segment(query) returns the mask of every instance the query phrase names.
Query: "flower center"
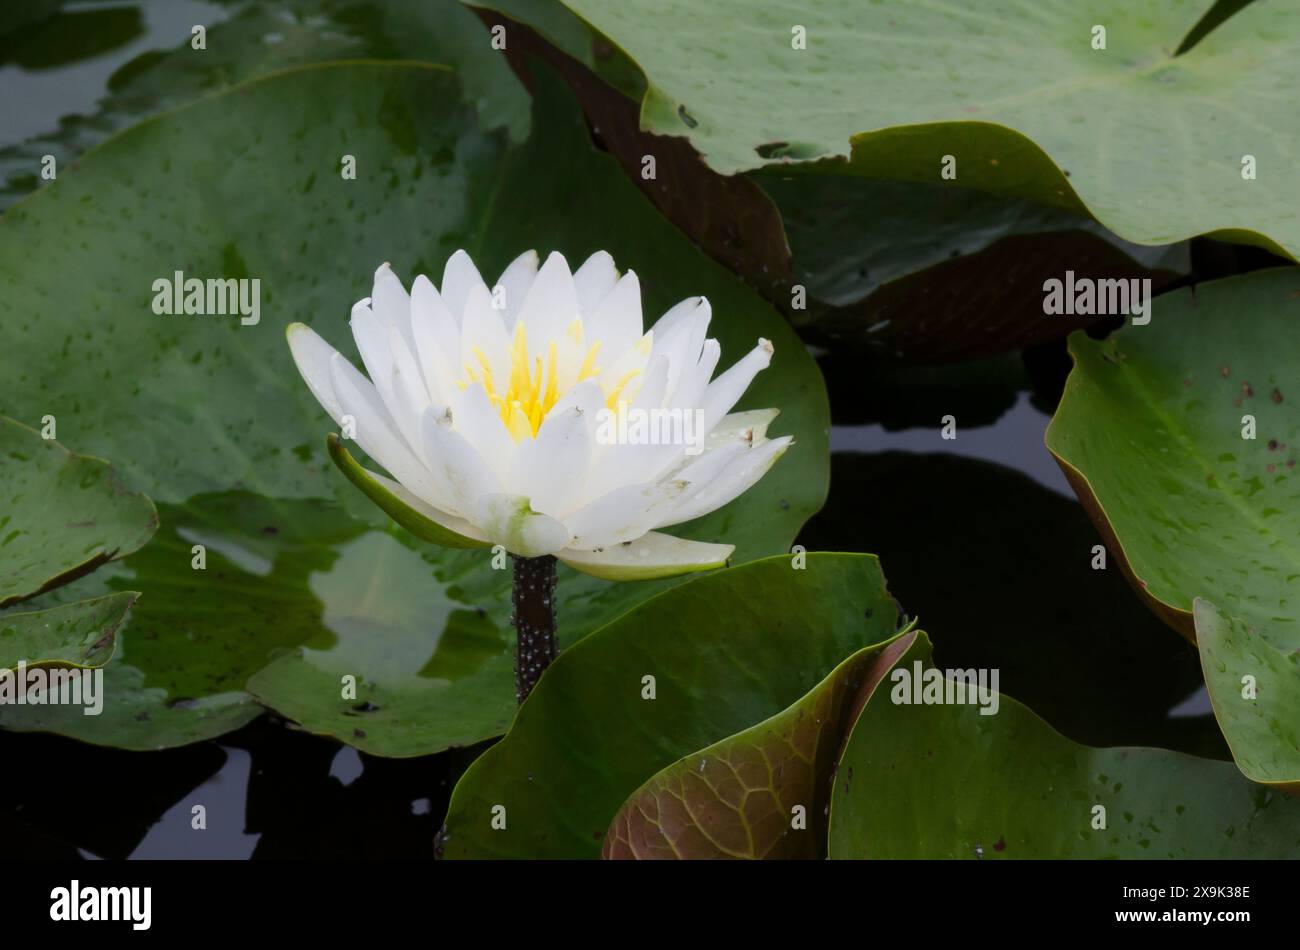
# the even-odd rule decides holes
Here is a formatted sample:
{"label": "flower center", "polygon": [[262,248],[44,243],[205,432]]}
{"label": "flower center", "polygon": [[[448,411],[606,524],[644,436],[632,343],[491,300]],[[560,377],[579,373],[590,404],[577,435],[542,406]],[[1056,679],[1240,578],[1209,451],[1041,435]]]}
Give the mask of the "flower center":
{"label": "flower center", "polygon": [[[487,355],[477,346],[471,350],[473,359],[464,365],[464,377],[456,383],[463,390],[474,383],[481,383],[491,403],[498,411],[512,438],[517,442],[524,438],[534,438],[547,414],[568,391],[585,379],[600,378],[602,369],[596,362],[602,342],[586,343],[581,317],[574,319],[560,339],[551,339],[544,354],[535,353],[530,357],[524,322],[517,322],[508,352],[508,368],[505,379],[498,379]],[[608,406],[613,409],[630,381],[642,372],[638,367],[629,370],[611,385],[602,379],[601,386]]]}

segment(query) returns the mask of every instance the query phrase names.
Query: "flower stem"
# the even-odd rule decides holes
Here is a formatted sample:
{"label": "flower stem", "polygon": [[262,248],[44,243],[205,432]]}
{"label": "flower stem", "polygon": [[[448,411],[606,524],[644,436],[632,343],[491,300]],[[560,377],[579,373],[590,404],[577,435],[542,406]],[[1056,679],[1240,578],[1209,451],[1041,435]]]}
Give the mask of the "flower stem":
{"label": "flower stem", "polygon": [[513,557],[513,622],[517,636],[515,660],[516,697],[521,705],[544,671],[558,654],[555,607],[556,557],[548,555],[533,558]]}

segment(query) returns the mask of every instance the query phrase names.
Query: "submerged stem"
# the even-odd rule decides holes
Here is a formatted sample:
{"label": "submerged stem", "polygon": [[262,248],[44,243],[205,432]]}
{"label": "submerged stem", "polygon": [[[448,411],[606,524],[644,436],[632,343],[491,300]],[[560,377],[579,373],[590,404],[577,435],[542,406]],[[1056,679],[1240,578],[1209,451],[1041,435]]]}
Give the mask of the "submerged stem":
{"label": "submerged stem", "polygon": [[558,655],[555,612],[556,557],[548,555],[534,558],[513,557],[513,621],[517,636],[515,663],[516,695],[518,703],[522,704],[546,668]]}

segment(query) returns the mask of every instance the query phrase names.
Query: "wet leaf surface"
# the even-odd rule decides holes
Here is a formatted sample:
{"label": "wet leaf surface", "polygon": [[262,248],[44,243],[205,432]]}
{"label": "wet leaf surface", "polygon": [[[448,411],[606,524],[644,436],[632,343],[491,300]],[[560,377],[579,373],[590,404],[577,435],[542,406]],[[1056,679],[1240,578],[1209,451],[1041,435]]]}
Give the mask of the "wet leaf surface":
{"label": "wet leaf surface", "polygon": [[830,819],[831,858],[1058,859],[1293,858],[1300,854],[1300,799],[1247,782],[1231,764],[1153,748],[1089,748],[1065,739],[1008,694],[998,696],[995,714],[981,714],[993,706],[976,703],[907,704],[890,701],[894,691],[911,685],[894,682],[892,673],[854,727],[836,777]]}
{"label": "wet leaf surface", "polygon": [[[28,666],[51,665],[90,668],[103,666],[113,655],[115,634],[138,595],[133,592],[124,592],[92,600],[80,601],[39,611],[8,612],[0,615],[0,670],[16,669],[20,661]],[[5,726],[8,709],[0,708],[0,726]]]}
{"label": "wet leaf surface", "polygon": [[804,569],[794,569],[791,557],[775,557],[697,578],[621,617],[559,656],[522,706],[508,735],[477,759],[455,787],[441,847],[447,858],[598,857],[610,822],[623,804],[645,781],[686,754],[762,722],[798,701],[855,651],[893,638],[898,619],[875,557],[850,554],[808,554]]}
{"label": "wet leaf surface", "polygon": [[808,859],[825,857],[832,780],[842,750],[858,714],[878,690],[882,678],[896,665],[930,653],[924,633],[908,632],[882,647],[869,647],[855,653],[791,707],[761,723],[681,759],[646,782],[617,813],[604,840],[603,859]]}
{"label": "wet leaf surface", "polygon": [[[633,0],[615,5],[589,0],[564,0],[566,6],[626,52],[647,77],[641,122],[650,132],[687,137],[713,169],[727,175],[778,162],[823,161],[824,168],[889,179],[937,182],[942,155],[957,155],[960,184],[1093,215],[1108,229],[1134,243],[1161,244],[1211,232],[1297,254],[1300,248],[1296,185],[1287,175],[1242,179],[1241,154],[1223,154],[1224,141],[1248,143],[1258,167],[1288,168],[1300,146],[1289,120],[1287,92],[1297,79],[1300,10],[1254,3],[1225,21],[1180,57],[1173,54],[1205,10],[1205,3],[1109,1],[1088,6],[1018,2],[976,14],[964,5],[832,2],[811,10],[794,1],[754,7],[743,0],[724,0],[703,6],[683,0]],[[1106,25],[1106,47],[1093,47],[1093,25]],[[663,43],[658,24],[674,23],[674,42]],[[862,93],[888,87],[889,95]]]}
{"label": "wet leaf surface", "polygon": [[0,607],[9,606],[70,582],[115,558],[127,556],[145,544],[154,533],[158,518],[151,500],[143,494],[128,490],[110,464],[100,459],[71,453],[57,442],[16,421],[0,416],[0,531]]}
{"label": "wet leaf surface", "polygon": [[[1215,623],[1215,650],[1227,650],[1237,674],[1252,672],[1263,681],[1294,665],[1289,656],[1300,649],[1300,403],[1291,392],[1300,372],[1300,268],[1278,268],[1200,285],[1157,299],[1150,326],[1130,327],[1101,342],[1077,335],[1070,345],[1076,364],[1046,440],[1139,595],[1170,625],[1192,638],[1194,599],[1204,599],[1241,624]],[[1254,728],[1257,711],[1238,715],[1241,679],[1209,674],[1227,659],[1203,656],[1208,686],[1227,740],[1246,772],[1271,782],[1300,783],[1300,751],[1293,731]],[[1269,691],[1270,717],[1300,722],[1299,691],[1278,685]],[[1261,641],[1253,661],[1247,661],[1246,628]]]}

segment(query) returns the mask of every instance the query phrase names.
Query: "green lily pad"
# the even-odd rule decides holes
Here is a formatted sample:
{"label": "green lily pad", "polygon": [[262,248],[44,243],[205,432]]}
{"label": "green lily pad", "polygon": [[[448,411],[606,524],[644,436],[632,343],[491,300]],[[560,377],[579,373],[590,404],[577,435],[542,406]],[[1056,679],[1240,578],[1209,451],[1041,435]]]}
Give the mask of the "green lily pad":
{"label": "green lily pad", "polygon": [[0,614],[0,669],[15,669],[20,661],[28,666],[53,665],[91,668],[103,666],[113,656],[116,632],[139,595],[134,592],[123,592],[92,600],[81,601],[38,611]]}
{"label": "green lily pad", "polygon": [[[318,501],[267,500],[244,491],[199,496],[188,506],[160,504],[161,526],[155,539],[142,550],[60,591],[58,597],[94,596],[125,589],[146,591],[118,638],[118,651],[105,668],[105,689],[112,698],[98,717],[85,717],[61,707],[20,707],[5,717],[4,727],[18,731],[52,731],[97,744],[144,750],[180,746],[237,729],[264,712],[244,691],[248,676],[311,636],[327,641],[331,633],[321,622],[322,605],[311,589],[312,577],[327,576],[341,546],[374,531],[333,505]],[[350,579],[355,586],[371,582],[372,573]]]}
{"label": "green lily pad", "polygon": [[[898,617],[875,558],[865,554],[808,554],[804,570],[796,569],[790,556],[770,558],[699,577],[624,614],[560,655],[522,705],[507,736],[473,763],[453,792],[442,842],[445,857],[597,857],[612,819],[626,800],[648,779],[686,754],[769,719],[799,700],[856,650],[894,638]],[[501,808],[506,828],[493,828]]]}
{"label": "green lily pad", "polygon": [[[529,98],[500,55],[491,50],[488,36],[478,18],[455,0],[263,0],[253,2],[226,0],[221,20],[207,23],[206,49],[193,51],[187,29],[177,48],[146,50],[111,74],[95,114],[51,117],[50,132],[24,142],[13,142],[0,132],[0,207],[46,183],[38,178],[43,155],[54,155],[60,175],[84,152],[130,124],[258,77],[306,64],[359,59],[413,60],[454,65],[462,76],[461,93],[484,128],[507,128],[515,139],[527,137]],[[47,55],[77,55],[77,37],[94,29],[94,24],[75,22],[93,15],[138,16],[137,10],[83,11],[65,12],[25,32],[42,31],[29,42],[45,39]],[[51,72],[49,83],[67,82],[66,77]],[[25,38],[14,36],[10,42],[17,44]]]}
{"label": "green lily pad", "polygon": [[1275,858],[1300,856],[1300,799],[1244,781],[1231,764],[1158,749],[1140,748],[1089,748],[1065,739],[1015,699],[994,693],[998,704],[905,704],[892,701],[895,690],[907,690],[890,673],[888,695],[884,684],[857,722],[836,775],[830,816],[829,853],[832,858],[932,859]]}
{"label": "green lily pad", "polygon": [[[1300,187],[1287,171],[1300,147],[1290,110],[1290,94],[1300,77],[1300,10],[1254,3],[1217,27],[1181,57],[1173,54],[1206,7],[1200,0],[1135,3],[1113,0],[1088,5],[1052,4],[974,12],[958,6],[844,0],[808,7],[726,0],[703,5],[685,0],[632,0],[615,4],[591,0],[563,2],[633,59],[648,79],[641,125],[654,133],[687,137],[712,169],[727,175],[773,164],[824,160],[825,168],[906,181],[938,182],[942,155],[957,156],[957,183],[1090,214],[1117,235],[1139,244],[1165,244],[1203,233],[1253,243],[1293,256],[1300,254]],[[1243,156],[1255,156],[1257,179],[1242,179]],[[1105,49],[1093,49],[1095,25],[1106,28]],[[802,26],[807,48],[797,48]]]}
{"label": "green lily pad", "polygon": [[[1045,439],[1137,591],[1160,616],[1186,636],[1193,636],[1193,601],[1200,596],[1253,629],[1263,645],[1286,656],[1300,648],[1300,390],[1291,391],[1300,375],[1300,269],[1280,268],[1196,286],[1155,300],[1151,325],[1129,327],[1101,343],[1076,334],[1070,345],[1076,364]],[[1300,781],[1300,752],[1295,747],[1255,748],[1255,743],[1286,739],[1249,726],[1255,716],[1224,715],[1236,705],[1242,684],[1207,672],[1207,685],[1226,738],[1245,771],[1273,782]],[[1294,687],[1271,690],[1272,715],[1300,723]],[[1219,649],[1238,659],[1248,645],[1226,646],[1231,629],[1215,624]],[[1267,661],[1255,673],[1261,677],[1290,661]],[[1208,671],[1228,661],[1206,657],[1203,646],[1202,664]]]}
{"label": "green lily pad", "polygon": [[1283,651],[1268,643],[1249,623],[1229,617],[1208,602],[1198,598],[1194,605],[1195,628],[1205,676],[1214,710],[1241,770],[1253,781],[1281,787],[1293,793],[1300,792],[1300,650]]}
{"label": "green lily pad", "polygon": [[[738,408],[780,407],[779,434],[794,433],[797,444],[760,484],[727,507],[682,528],[681,535],[736,544],[734,563],[787,550],[799,528],[826,497],[828,413],[824,386],[812,359],[780,316],[656,215],[609,157],[595,150],[577,108],[555,79],[539,85],[533,137],[513,146],[502,132],[481,132],[451,71],[413,64],[350,63],[288,71],[140,124],[84,156],[79,168],[8,211],[0,227],[0,272],[12,290],[0,304],[0,320],[14,329],[0,356],[1,410],[26,419],[57,413],[61,434],[107,456],[159,502],[164,527],[157,540],[108,575],[81,582],[81,597],[119,588],[144,591],[104,676],[121,700],[101,717],[25,719],[11,728],[50,729],[100,743],[143,749],[183,744],[238,728],[261,710],[246,691],[310,729],[381,754],[417,756],[504,732],[513,704],[507,572],[493,569],[491,551],[450,551],[404,536],[331,465],[323,444],[331,423],[298,376],[283,338],[286,324],[307,321],[355,360],[347,326],[348,307],[368,292],[374,266],[387,259],[405,279],[439,269],[458,246],[492,275],[526,247],[561,250],[573,262],[602,247],[641,277],[646,314],[657,315],[684,297],[706,293],[714,307],[713,328],[729,364],[766,336],[777,354]],[[153,282],[178,270],[190,276],[260,280],[261,320],[243,326],[239,317],[153,314]],[[563,646],[681,579],[614,585],[561,570],[558,593]],[[343,696],[340,667],[358,676],[358,705],[375,707],[365,719]],[[339,175],[345,153],[358,157],[356,180]],[[372,626],[350,601],[380,604]],[[206,546],[207,570],[193,569],[194,545]],[[247,201],[248,183],[256,181],[260,199]]]}
{"label": "green lily pad", "polygon": [[[1182,631],[1190,634],[1192,598],[1203,595],[1234,615],[1260,622],[1264,635],[1278,646],[1300,646],[1300,542],[1300,388],[1290,391],[1300,375],[1300,269],[1281,268],[1199,285],[1157,299],[1150,326],[1130,327],[1101,342],[1076,334],[1069,347],[1076,363],[1045,440],[1104,532],[1113,534],[1144,598]],[[1255,438],[1244,438],[1246,415],[1254,419]]]}
{"label": "green lily pad", "polygon": [[149,498],[125,488],[108,462],[70,452],[52,439],[43,439],[40,433],[11,419],[0,417],[0,495],[3,499],[0,517],[0,607],[5,607],[67,583],[116,558],[125,556],[145,545],[157,527],[157,515]]}
{"label": "green lily pad", "polygon": [[871,700],[885,674],[897,664],[929,655],[929,642],[923,633],[909,632],[881,645],[864,648],[845,660],[815,688],[779,715],[683,758],[648,781],[621,808],[611,824],[602,849],[602,858],[676,858],[811,859],[825,856],[832,779],[844,743],[862,707]]}
{"label": "green lily pad", "polygon": [[[1070,269],[1078,277],[1149,278],[1156,291],[1190,267],[1187,243],[1146,249],[1119,239],[1087,216],[1026,199],[1001,197],[937,179],[926,183],[879,180],[850,174],[825,174],[786,164],[726,178],[707,168],[687,139],[649,134],[639,129],[641,87],[624,91],[607,75],[609,63],[623,63],[626,57],[555,0],[530,0],[526,3],[495,1],[485,18],[505,28],[513,63],[522,49],[546,57],[569,81],[605,145],[658,209],[720,261],[766,295],[817,340],[917,360],[972,359],[1060,338],[1106,317],[1091,314],[1043,320],[1042,284]],[[654,178],[643,178],[645,156],[656,159]],[[604,60],[593,51],[613,51]],[[1005,279],[988,281],[991,272]]]}

